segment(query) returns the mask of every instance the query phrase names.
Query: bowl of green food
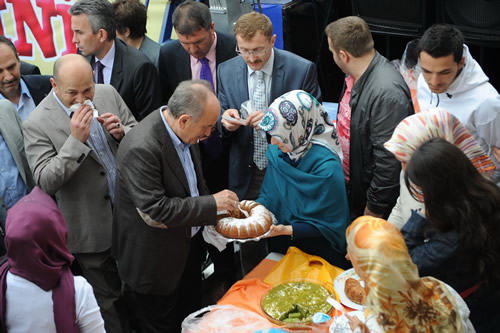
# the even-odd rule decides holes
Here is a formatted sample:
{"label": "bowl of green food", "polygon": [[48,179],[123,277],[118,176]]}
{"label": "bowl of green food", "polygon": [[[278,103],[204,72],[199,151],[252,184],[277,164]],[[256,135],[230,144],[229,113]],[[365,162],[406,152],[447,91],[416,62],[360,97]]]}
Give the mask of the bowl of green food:
{"label": "bowl of green food", "polygon": [[270,321],[279,325],[288,325],[296,323],[310,323],[314,314],[318,312],[329,314],[333,308],[327,301],[328,297],[337,298],[333,289],[329,288],[323,283],[314,280],[300,279],[301,280],[285,281],[276,285],[261,297],[261,308]]}

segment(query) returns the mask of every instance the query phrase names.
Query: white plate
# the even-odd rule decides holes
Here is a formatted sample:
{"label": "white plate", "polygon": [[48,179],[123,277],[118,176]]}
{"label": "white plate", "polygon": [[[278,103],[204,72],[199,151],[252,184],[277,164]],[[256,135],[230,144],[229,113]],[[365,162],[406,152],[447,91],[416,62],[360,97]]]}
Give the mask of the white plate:
{"label": "white plate", "polygon": [[357,310],[363,310],[364,306],[353,302],[347,297],[344,291],[345,281],[349,278],[353,278],[359,281],[364,288],[364,283],[356,273],[353,268],[352,268],[345,271],[338,276],[334,281],[334,288],[338,295],[341,303],[346,306],[352,309]]}

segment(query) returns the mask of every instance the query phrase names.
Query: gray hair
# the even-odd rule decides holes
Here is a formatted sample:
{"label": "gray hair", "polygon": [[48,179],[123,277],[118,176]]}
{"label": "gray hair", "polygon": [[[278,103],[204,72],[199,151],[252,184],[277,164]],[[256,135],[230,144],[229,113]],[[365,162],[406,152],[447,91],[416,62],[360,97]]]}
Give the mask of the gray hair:
{"label": "gray hair", "polygon": [[202,3],[194,1],[186,1],[178,5],[173,14],[172,19],[173,25],[177,33],[183,35],[190,35],[194,33],[203,28],[209,30],[211,26],[212,20],[210,12],[208,6]]}
{"label": "gray hair", "polygon": [[203,114],[205,101],[206,101],[212,91],[212,87],[208,81],[204,80],[187,80],[181,82],[177,87],[168,102],[168,109],[171,115],[177,120],[181,115],[186,114],[190,116],[195,120],[196,120]]}
{"label": "gray hair", "polygon": [[112,4],[107,0],[80,0],[70,7],[69,12],[70,15],[75,16],[83,14],[87,15],[94,34],[96,34],[100,29],[104,29],[108,33],[107,40],[109,41],[114,40],[116,36],[116,26],[114,10]]}

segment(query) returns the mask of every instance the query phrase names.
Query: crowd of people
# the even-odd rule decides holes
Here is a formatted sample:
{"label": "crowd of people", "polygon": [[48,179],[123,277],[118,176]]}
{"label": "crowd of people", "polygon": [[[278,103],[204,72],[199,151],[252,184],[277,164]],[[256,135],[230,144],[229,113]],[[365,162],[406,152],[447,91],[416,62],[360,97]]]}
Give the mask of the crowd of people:
{"label": "crowd of people", "polygon": [[[350,16],[331,22],[324,31],[335,63],[346,75],[335,124],[323,107],[315,64],[297,55],[274,47],[276,38],[270,18],[255,12],[242,15],[235,24],[233,35],[217,31],[206,4],[188,0],[177,6],[171,19],[178,38],[161,46],[146,36],[147,10],[139,0],[79,0],[68,10],[78,54],[63,55],[54,62],[53,75],[33,74],[33,67],[21,61],[12,40],[0,35],[0,222],[1,226],[0,261],[0,332],[180,332],[182,319],[202,306],[202,263],[209,253],[217,277],[228,287],[241,275],[249,271],[271,251],[285,253],[291,245],[344,269],[352,266],[367,285],[367,305],[382,332],[428,331],[491,332],[500,325],[496,303],[500,290],[500,96],[469,51],[458,28],[440,24],[431,26],[416,44],[422,74],[418,77],[416,108],[408,86],[396,67],[376,51],[369,27],[362,18]],[[239,259],[231,242],[221,251],[205,239],[205,226],[215,225],[218,211],[235,209],[241,200],[255,200],[271,210],[277,221],[263,240],[239,244]],[[34,303],[25,301],[31,295],[40,295]],[[353,319],[353,326],[368,329]],[[24,313],[37,314],[27,321]]]}

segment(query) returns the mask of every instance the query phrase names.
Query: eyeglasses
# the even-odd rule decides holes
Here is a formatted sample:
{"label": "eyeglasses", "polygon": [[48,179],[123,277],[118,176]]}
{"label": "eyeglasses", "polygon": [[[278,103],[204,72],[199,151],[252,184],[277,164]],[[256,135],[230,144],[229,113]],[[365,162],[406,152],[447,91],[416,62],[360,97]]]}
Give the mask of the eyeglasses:
{"label": "eyeglasses", "polygon": [[236,53],[242,56],[247,57],[252,55],[255,56],[263,56],[267,51],[268,47],[257,49],[251,51],[245,50],[241,50],[237,47],[239,46],[237,44],[235,49]]}

